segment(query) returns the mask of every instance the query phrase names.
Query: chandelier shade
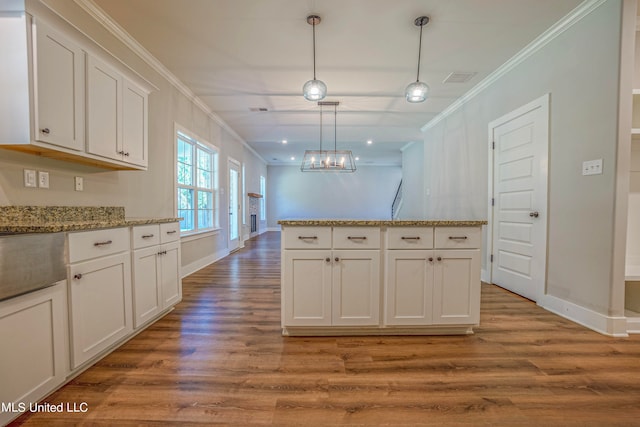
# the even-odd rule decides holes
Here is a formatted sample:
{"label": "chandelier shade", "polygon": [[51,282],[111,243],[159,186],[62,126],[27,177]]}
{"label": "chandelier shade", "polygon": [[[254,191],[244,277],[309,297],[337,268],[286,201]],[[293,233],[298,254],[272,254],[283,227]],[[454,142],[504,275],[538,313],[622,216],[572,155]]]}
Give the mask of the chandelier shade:
{"label": "chandelier shade", "polygon": [[[356,172],[356,164],[351,150],[337,150],[337,106],[340,102],[317,102],[320,107],[320,143],[319,150],[307,150],[305,151],[301,167],[301,172]],[[326,105],[330,105],[334,107],[334,150],[329,150],[323,149],[322,145],[323,111],[322,107]]]}
{"label": "chandelier shade", "polygon": [[325,83],[316,78],[316,57],[315,26],[321,22],[320,16],[316,15],[309,15],[307,18],[307,23],[313,26],[313,79],[306,82],[303,86],[303,94],[304,98],[310,101],[319,101],[325,98],[327,91],[327,87]]}
{"label": "chandelier shade", "polygon": [[429,87],[426,83],[420,82],[419,78],[421,55],[422,32],[423,28],[430,20],[430,18],[426,16],[421,16],[415,19],[414,24],[415,25],[420,27],[420,33],[418,55],[417,72],[416,81],[408,85],[405,90],[405,96],[407,101],[411,103],[418,103],[426,100]]}

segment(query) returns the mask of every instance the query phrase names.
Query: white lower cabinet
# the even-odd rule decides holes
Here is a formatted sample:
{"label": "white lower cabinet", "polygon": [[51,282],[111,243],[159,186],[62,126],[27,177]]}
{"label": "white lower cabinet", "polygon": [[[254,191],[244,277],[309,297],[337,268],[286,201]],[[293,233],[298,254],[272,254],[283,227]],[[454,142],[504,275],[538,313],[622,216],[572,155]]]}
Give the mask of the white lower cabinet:
{"label": "white lower cabinet", "polygon": [[284,313],[283,324],[287,326],[326,326],[379,325],[379,270],[379,251],[365,250],[344,250],[338,251],[322,250],[285,250],[284,261],[286,274],[283,278],[285,305],[287,309]]}
{"label": "white lower cabinet", "polygon": [[480,282],[479,273],[481,268],[480,263],[480,249],[457,249],[436,251],[434,257],[433,318],[433,324],[468,324],[475,325],[479,323],[480,313]]}
{"label": "white lower cabinet", "polygon": [[131,264],[129,251],[71,265],[69,269],[70,282],[69,286],[71,330],[72,368],[76,368],[108,348],[131,333],[133,329],[131,293]]}
{"label": "white lower cabinet", "polygon": [[179,302],[182,297],[182,287],[179,275],[180,261],[180,248],[179,235],[176,231],[179,223],[159,224],[134,227],[132,232],[133,264],[134,327],[138,328],[153,319],[161,312]]}
{"label": "white lower cabinet", "polygon": [[379,249],[380,229],[376,227],[346,227],[333,229],[309,227],[299,227],[287,236],[283,236],[283,267],[282,271],[283,299],[283,327],[314,326],[375,326],[379,325],[380,277],[380,253]]}
{"label": "white lower cabinet", "polygon": [[3,408],[0,412],[0,425],[4,425],[24,411],[29,410],[29,402],[35,402],[63,383],[69,370],[65,362],[67,354],[66,350],[67,340],[65,319],[66,315],[66,281],[62,281],[53,286],[21,296],[0,302],[0,340],[2,347],[0,354],[0,398]]}
{"label": "white lower cabinet", "polygon": [[428,325],[432,323],[433,316],[432,299],[434,280],[433,250],[393,250],[387,254],[386,284],[385,291],[385,325]]}
{"label": "white lower cabinet", "polygon": [[470,324],[477,324],[479,320],[480,287],[478,273],[480,269],[480,250],[390,250],[387,257],[387,274],[385,302],[385,324],[390,325]]}
{"label": "white lower cabinet", "polygon": [[282,247],[282,320],[283,333],[296,335],[357,334],[406,334],[471,333],[473,326],[479,324],[480,302],[480,258],[481,230],[480,226],[391,226],[384,228],[369,226],[283,226]]}

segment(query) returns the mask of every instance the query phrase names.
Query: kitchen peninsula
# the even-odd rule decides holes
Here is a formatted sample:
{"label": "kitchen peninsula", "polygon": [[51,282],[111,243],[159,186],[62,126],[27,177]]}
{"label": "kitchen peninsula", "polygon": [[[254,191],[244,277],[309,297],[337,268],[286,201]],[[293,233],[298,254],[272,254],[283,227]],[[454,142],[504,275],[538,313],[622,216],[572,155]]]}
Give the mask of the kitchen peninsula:
{"label": "kitchen peninsula", "polygon": [[422,220],[393,221],[377,220],[315,220],[278,220],[282,230],[281,317],[283,335],[317,336],[330,335],[393,335],[470,334],[479,323],[480,295],[480,278],[482,227],[488,221]]}

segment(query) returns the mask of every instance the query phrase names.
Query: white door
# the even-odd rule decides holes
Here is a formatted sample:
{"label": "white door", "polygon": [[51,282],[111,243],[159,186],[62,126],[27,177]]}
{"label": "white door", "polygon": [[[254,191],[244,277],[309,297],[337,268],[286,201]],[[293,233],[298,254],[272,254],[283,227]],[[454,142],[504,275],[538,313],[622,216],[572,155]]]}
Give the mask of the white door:
{"label": "white door", "polygon": [[239,163],[234,160],[229,159],[229,210],[229,250],[233,251],[238,249],[240,245],[239,241],[240,231],[240,203],[241,197],[239,193],[240,187],[239,183],[240,169]]}
{"label": "white door", "polygon": [[494,144],[492,168],[493,172],[492,241],[492,249],[491,278],[493,283],[534,301],[544,294],[546,273],[547,219],[548,129],[549,96],[545,96],[489,124],[489,130]]}

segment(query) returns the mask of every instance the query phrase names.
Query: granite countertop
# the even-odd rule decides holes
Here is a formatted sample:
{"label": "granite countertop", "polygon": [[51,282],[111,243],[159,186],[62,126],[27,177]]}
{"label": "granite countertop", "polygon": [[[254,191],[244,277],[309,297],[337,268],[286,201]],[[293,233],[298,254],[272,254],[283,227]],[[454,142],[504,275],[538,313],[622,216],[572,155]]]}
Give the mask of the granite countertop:
{"label": "granite countertop", "polygon": [[279,220],[278,223],[283,226],[388,226],[392,227],[397,226],[409,227],[414,226],[448,226],[452,227],[457,226],[481,226],[489,223],[485,220],[379,220],[343,219],[298,219],[296,220]]}
{"label": "granite countertop", "polygon": [[89,207],[67,206],[0,206],[0,233],[49,233],[98,229],[173,222],[179,221],[180,218],[125,218],[124,207]]}

